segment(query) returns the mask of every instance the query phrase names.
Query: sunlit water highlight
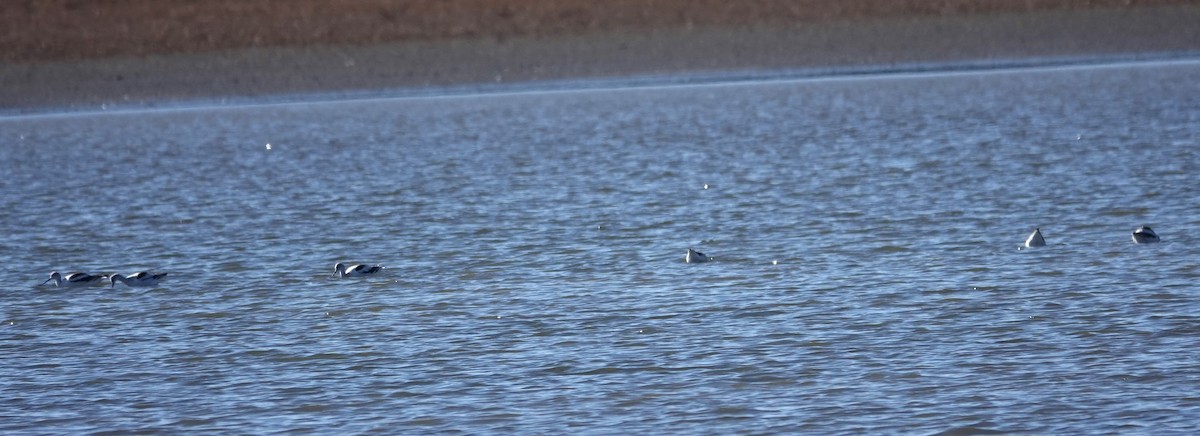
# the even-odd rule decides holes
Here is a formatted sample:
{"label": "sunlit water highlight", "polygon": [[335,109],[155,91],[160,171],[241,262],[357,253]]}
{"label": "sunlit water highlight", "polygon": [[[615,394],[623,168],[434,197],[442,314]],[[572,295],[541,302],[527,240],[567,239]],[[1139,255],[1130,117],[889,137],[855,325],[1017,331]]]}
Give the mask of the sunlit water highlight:
{"label": "sunlit water highlight", "polygon": [[[6,257],[0,332],[0,433],[243,431],[546,433],[677,432],[1004,432],[1057,433],[1194,432],[1200,419],[1200,306],[1197,237],[1200,226],[1200,63],[1178,62],[1098,67],[721,84],[9,118],[0,120],[0,248]],[[52,270],[126,274],[146,269],[171,273],[160,287],[61,289],[39,285]],[[339,261],[385,264],[381,277],[335,280],[332,266]],[[1142,224],[1154,226],[1164,243],[1135,246],[1129,232]],[[1035,226],[1045,234],[1047,248],[1018,249]],[[681,257],[689,246],[714,257],[712,262],[686,265]]]}

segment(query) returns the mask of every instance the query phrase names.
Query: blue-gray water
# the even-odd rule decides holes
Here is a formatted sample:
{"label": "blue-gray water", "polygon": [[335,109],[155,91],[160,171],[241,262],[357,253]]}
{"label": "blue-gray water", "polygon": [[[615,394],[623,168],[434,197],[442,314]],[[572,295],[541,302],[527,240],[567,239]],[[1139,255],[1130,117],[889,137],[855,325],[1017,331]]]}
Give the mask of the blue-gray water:
{"label": "blue-gray water", "polygon": [[[949,74],[894,75],[743,83],[23,117],[0,119],[0,251],[4,256],[0,342],[0,433],[238,431],[546,433],[1008,432],[1049,433],[1194,433],[1200,426],[1200,183],[1200,61]],[[169,272],[163,287],[65,289],[39,285],[51,271]],[[333,279],[335,261],[383,263],[388,268],[381,278]],[[1154,226],[1165,242],[1135,246],[1129,233],[1141,224]],[[1047,248],[1017,249],[1035,226],[1045,232]],[[708,264],[683,264],[688,246],[716,258]]]}

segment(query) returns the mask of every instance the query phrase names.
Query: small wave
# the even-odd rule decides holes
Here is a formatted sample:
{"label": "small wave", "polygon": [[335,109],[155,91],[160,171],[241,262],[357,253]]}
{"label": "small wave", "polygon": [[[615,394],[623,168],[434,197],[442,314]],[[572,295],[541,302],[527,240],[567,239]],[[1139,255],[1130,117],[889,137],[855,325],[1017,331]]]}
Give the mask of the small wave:
{"label": "small wave", "polygon": [[940,432],[934,434],[938,436],[962,436],[981,435],[1004,434],[1010,433],[1008,431],[1004,431],[987,428],[982,428],[981,423],[967,426],[953,428]]}
{"label": "small wave", "polygon": [[1150,212],[1150,208],[1140,207],[1134,208],[1118,208],[1108,209],[1100,211],[1101,215],[1113,217],[1140,216],[1145,216]]}
{"label": "small wave", "polygon": [[890,245],[885,245],[874,249],[871,251],[878,253],[900,253],[913,251],[909,248],[900,246]]}

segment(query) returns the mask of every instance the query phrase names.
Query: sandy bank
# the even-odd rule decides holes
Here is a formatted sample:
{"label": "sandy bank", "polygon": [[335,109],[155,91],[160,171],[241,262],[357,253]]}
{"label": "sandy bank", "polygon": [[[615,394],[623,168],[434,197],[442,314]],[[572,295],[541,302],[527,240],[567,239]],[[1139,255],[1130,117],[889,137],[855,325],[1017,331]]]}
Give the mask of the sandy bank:
{"label": "sandy bank", "polygon": [[504,38],[456,37],[367,44],[324,44],[262,48],[255,47],[167,54],[9,63],[0,64],[0,109],[10,112],[52,107],[74,108],[125,107],[181,100],[420,87],[630,75],[899,64],[921,62],[973,61],[1030,57],[1091,56],[1137,53],[1200,52],[1200,4],[1124,8],[1063,9],[959,15],[908,15],[813,21],[668,26],[649,30],[599,30],[567,34],[525,35]]}

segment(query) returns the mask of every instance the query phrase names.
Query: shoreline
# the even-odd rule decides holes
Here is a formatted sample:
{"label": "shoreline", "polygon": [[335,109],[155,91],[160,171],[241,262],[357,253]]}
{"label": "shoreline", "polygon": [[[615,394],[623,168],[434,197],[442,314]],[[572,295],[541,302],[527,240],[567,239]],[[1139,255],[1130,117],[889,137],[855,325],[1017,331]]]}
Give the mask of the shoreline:
{"label": "shoreline", "polygon": [[451,86],[427,88],[403,88],[330,93],[315,92],[273,95],[264,97],[227,97],[150,103],[145,105],[116,105],[97,108],[76,107],[40,108],[22,111],[0,111],[0,121],[33,118],[134,114],[143,112],[208,110],[287,106],[301,104],[329,104],[414,99],[447,99],[549,93],[577,93],[685,87],[700,87],[807,81],[833,81],[896,77],[921,77],[943,75],[979,74],[1101,68],[1125,68],[1184,65],[1200,67],[1200,51],[1180,54],[1141,55],[1069,58],[1023,59],[997,63],[914,64],[883,67],[748,71],[708,74],[695,74],[569,79],[538,82]]}
{"label": "shoreline", "polygon": [[1193,56],[1200,51],[1199,5],[1047,11],[956,16],[929,16],[729,27],[675,28],[616,33],[603,32],[556,37],[476,38],[356,46],[318,45],[305,47],[255,48],[203,53],[31,63],[0,63],[0,83],[19,85],[0,87],[0,114],[95,110],[106,107],[147,108],[190,101],[267,100],[297,96],[419,93],[456,88],[522,86],[541,83],[680,75],[684,77],[735,75],[744,72],[856,69],[884,69],[908,64],[986,65],[1035,60],[1058,62],[1073,59],[1123,59],[1145,57]]}

